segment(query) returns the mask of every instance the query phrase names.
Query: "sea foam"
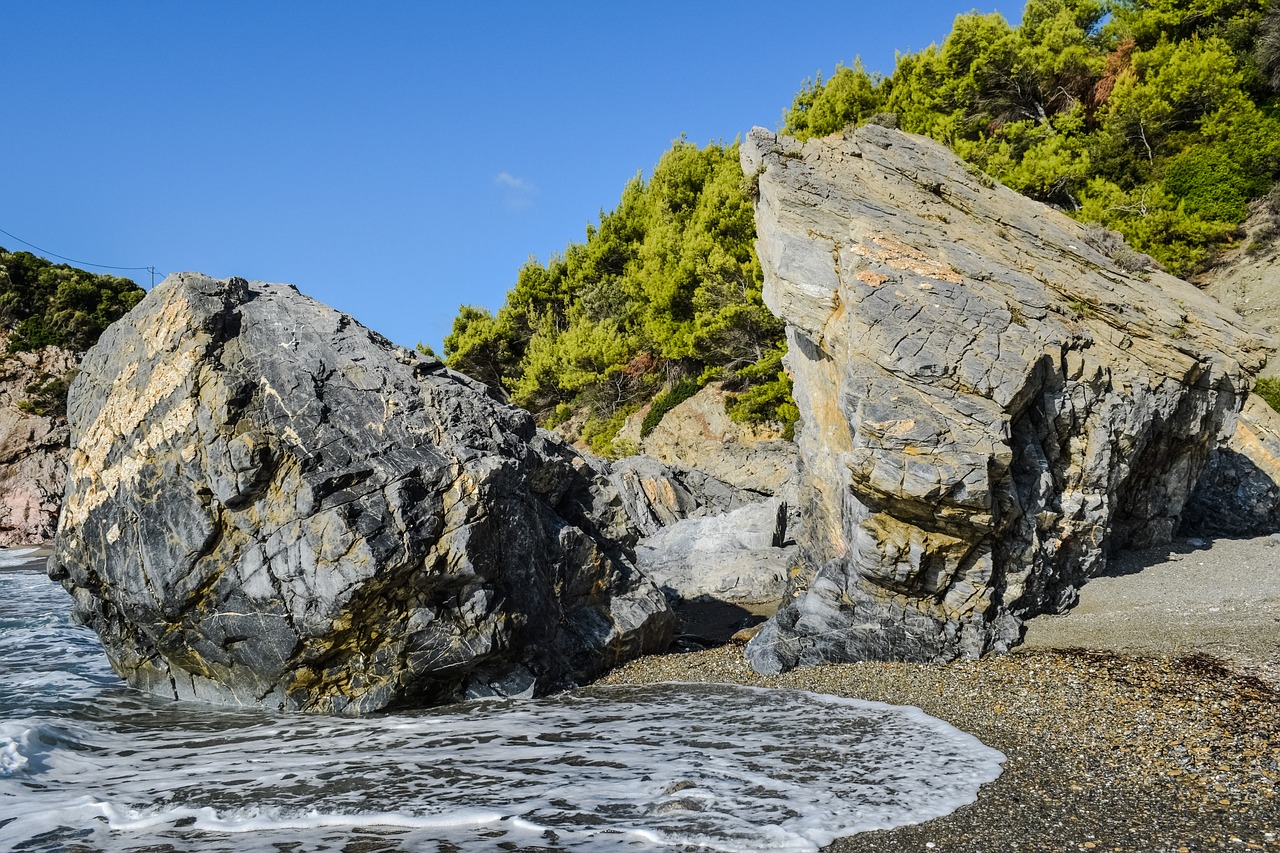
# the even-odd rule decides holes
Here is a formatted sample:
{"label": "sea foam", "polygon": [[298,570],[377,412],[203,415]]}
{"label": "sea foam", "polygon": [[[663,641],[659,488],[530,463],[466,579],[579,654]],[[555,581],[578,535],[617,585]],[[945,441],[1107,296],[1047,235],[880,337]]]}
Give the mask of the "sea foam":
{"label": "sea foam", "polygon": [[[96,850],[271,851],[295,841],[308,851],[402,849],[427,851],[544,848],[581,851],[659,849],[814,851],[840,836],[934,818],[974,800],[981,785],[999,775],[1003,755],[921,711],[801,692],[696,683],[592,688],[537,700],[492,700],[418,712],[352,720],[167,703],[125,690],[103,670],[102,650],[85,647],[82,630],[48,615],[66,607],[66,594],[40,577],[0,574],[0,681],[23,684],[33,694],[0,704],[0,835],[22,850],[61,850],[74,840]],[[17,649],[43,649],[44,660],[23,659]],[[14,613],[17,592],[31,608]]]}

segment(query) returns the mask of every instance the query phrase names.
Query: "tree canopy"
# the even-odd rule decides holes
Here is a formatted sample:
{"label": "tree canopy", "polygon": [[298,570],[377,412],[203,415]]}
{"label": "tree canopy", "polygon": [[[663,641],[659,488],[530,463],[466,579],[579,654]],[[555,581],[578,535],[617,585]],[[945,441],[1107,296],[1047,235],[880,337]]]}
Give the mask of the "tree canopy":
{"label": "tree canopy", "polygon": [[[688,379],[724,378],[746,386],[781,382],[776,353],[782,339],[782,324],[768,312],[761,300],[762,274],[755,254],[753,209],[739,168],[737,144],[697,146],[681,138],[664,154],[647,181],[639,174],[625,188],[616,210],[601,214],[599,227],[588,226],[585,243],[573,243],[544,265],[531,258],[520,270],[514,287],[496,315],[480,307],[463,306],[443,344],[449,365],[509,392],[514,402],[552,421],[582,407],[590,414],[584,435],[599,449],[606,450],[623,418],[664,388]],[[747,368],[772,359],[773,375],[758,378]],[[777,417],[776,411],[761,411],[756,417]]]}
{"label": "tree canopy", "polygon": [[[1280,171],[1280,0],[1187,0],[1029,0],[1016,28],[998,14],[962,13],[943,42],[899,58],[892,76],[868,73],[860,61],[805,84],[784,114],[784,132],[803,139],[837,132],[871,120],[933,137],[1013,189],[1123,234],[1131,245],[1177,275],[1188,275],[1237,236],[1251,201],[1269,192]],[[626,186],[617,207],[545,265],[529,259],[499,312],[463,305],[444,344],[448,364],[507,392],[549,425],[586,412],[583,436],[597,449],[609,453],[624,416],[654,399],[648,424],[710,377],[726,378],[740,393],[730,412],[735,418],[793,424],[798,416],[782,366],[782,325],[763,307],[749,183],[740,175],[736,144],[698,147],[681,138],[661,159],[647,182],[639,175]]]}
{"label": "tree canopy", "polygon": [[11,332],[9,351],[20,351],[53,345],[80,352],[93,345],[104,330],[143,298],[145,291],[129,279],[91,273],[63,264],[56,264],[27,252],[9,252],[0,247],[0,326]]}
{"label": "tree canopy", "polygon": [[1280,3],[1266,11],[1264,0],[1028,0],[1020,26],[1013,27],[998,14],[960,14],[946,39],[914,55],[900,55],[893,76],[881,79],[856,65],[838,68],[829,80],[808,82],[784,116],[785,131],[802,138],[828,134],[888,113],[905,130],[932,136],[1013,189],[1062,208],[1078,218],[1118,229],[1137,250],[1150,254],[1175,274],[1188,275],[1233,237],[1246,215],[1248,202],[1267,193],[1280,171]]}

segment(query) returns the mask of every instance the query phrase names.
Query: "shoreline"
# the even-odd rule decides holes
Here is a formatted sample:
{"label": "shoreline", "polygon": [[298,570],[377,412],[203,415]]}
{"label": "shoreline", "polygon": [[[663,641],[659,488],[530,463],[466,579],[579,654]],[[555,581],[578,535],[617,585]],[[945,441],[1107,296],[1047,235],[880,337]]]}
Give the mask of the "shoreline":
{"label": "shoreline", "polygon": [[1063,615],[1042,615],[1027,622],[1024,643],[1005,655],[939,665],[869,662],[815,666],[768,678],[752,673],[737,646],[636,660],[602,679],[606,684],[657,680],[722,681],[805,690],[920,708],[1006,754],[1002,776],[983,787],[976,801],[934,821],[837,839],[824,853],[880,853],[884,851],[1121,851],[1177,853],[1218,849],[1280,851],[1280,536],[1245,538],[1181,538],[1158,548],[1115,555],[1107,571],[1082,586],[1078,605]]}
{"label": "shoreline", "polygon": [[843,837],[824,849],[827,853],[871,853],[875,851],[1006,851],[1107,850],[1185,853],[1209,849],[1280,849],[1280,692],[1264,681],[1230,669],[1225,663],[1202,655],[1179,658],[1135,657],[1081,650],[1021,651],[978,661],[945,664],[862,663],[815,666],[772,677],[758,676],[748,668],[738,647],[642,658],[617,669],[598,683],[646,683],[656,681],[710,681],[804,690],[920,708],[1006,753],[1002,776],[982,788],[977,801],[931,822]]}
{"label": "shoreline", "polygon": [[[883,851],[1133,851],[1179,853],[1216,849],[1280,851],[1280,613],[1280,549],[1275,538],[1247,540],[1185,540],[1157,550],[1117,556],[1113,568],[1084,586],[1079,605],[1064,616],[1040,616],[1027,623],[1027,642],[1004,655],[940,665],[868,662],[807,667],[777,676],[759,676],[748,667],[738,645],[644,657],[617,668],[596,684],[642,684],[663,681],[726,683],[794,689],[919,708],[1007,755],[1002,776],[981,788],[977,801],[932,821],[836,839],[823,853],[879,853]],[[0,566],[0,572],[41,572],[47,552],[24,550],[21,563]]]}

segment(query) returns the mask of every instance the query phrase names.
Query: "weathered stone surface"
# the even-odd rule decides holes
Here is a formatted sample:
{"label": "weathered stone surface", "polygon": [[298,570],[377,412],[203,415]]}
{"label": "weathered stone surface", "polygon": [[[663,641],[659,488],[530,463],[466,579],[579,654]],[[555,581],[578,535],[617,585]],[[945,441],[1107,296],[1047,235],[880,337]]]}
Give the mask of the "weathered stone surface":
{"label": "weathered stone surface", "polygon": [[49,572],[72,593],[76,616],[99,632],[114,667],[135,687],[180,698],[350,714],[476,695],[545,692],[593,677],[618,661],[667,646],[674,626],[661,592],[634,568],[625,551],[635,540],[620,500],[600,471],[550,433],[536,429],[530,414],[491,399],[481,385],[384,339],[288,286],[178,274],[160,284],[86,356],[68,406],[73,445],[65,501]]}
{"label": "weathered stone surface", "polygon": [[[75,353],[50,346],[37,351],[0,355],[0,546],[44,544],[53,537],[64,485],[69,432],[64,414],[56,403],[62,392],[57,389],[41,395],[41,387],[60,384],[74,373],[78,359]],[[7,351],[8,337],[0,334],[0,353]]]}
{"label": "weathered stone surface", "polygon": [[646,437],[640,437],[640,427],[648,407],[630,417],[619,437],[635,442],[642,452],[669,464],[700,471],[740,488],[765,496],[780,495],[793,503],[793,497],[788,491],[796,483],[798,456],[794,442],[782,439],[779,433],[763,425],[736,423],[729,418],[726,408],[728,394],[720,383],[711,383],[670,410]]}
{"label": "weathered stone surface", "polygon": [[796,559],[796,546],[788,538],[788,506],[779,498],[761,498],[758,493],[737,488],[702,472],[668,464],[647,456],[631,456],[611,463],[610,478],[621,497],[633,529],[640,538],[635,550],[637,566],[660,586],[678,619],[682,635],[712,642],[725,641],[745,623],[773,614],[786,592],[789,570]]}
{"label": "weathered stone surface", "polygon": [[[1264,333],[1280,338],[1280,210],[1273,207],[1270,198],[1265,197],[1251,204],[1250,216],[1242,227],[1246,236],[1237,243],[1237,247],[1218,258],[1213,267],[1192,280],[1221,303],[1234,310]],[[1280,358],[1272,358],[1260,372],[1261,376],[1280,377]]]}
{"label": "weathered stone surface", "polygon": [[765,673],[825,660],[876,659],[945,660],[1006,649],[1018,640],[1023,618],[1070,606],[1080,583],[1103,568],[1109,549],[1150,545],[1169,539],[1216,438],[1239,408],[1267,346],[1238,317],[1186,283],[1157,272],[1138,279],[1089,246],[1075,221],[976,175],[935,142],[868,125],[849,136],[799,143],[756,128],[742,146],[744,172],[759,179],[757,221],[766,303],[788,323],[789,360],[803,421],[796,438],[801,457],[802,551],[816,571],[808,591],[782,608],[746,648],[751,665]]}
{"label": "weathered stone surface", "polygon": [[688,518],[666,527],[641,541],[636,550],[638,565],[671,597],[679,602],[704,598],[736,605],[779,605],[786,590],[790,561],[795,557],[795,547],[784,548],[786,506],[779,498],[770,498],[721,515],[699,518]]}
{"label": "weathered stone surface", "polygon": [[1186,508],[1182,528],[1184,534],[1251,536],[1280,532],[1280,415],[1256,395],[1250,395],[1233,428],[1211,455],[1209,462]]}
{"label": "weathered stone surface", "polygon": [[685,519],[722,514],[759,500],[759,495],[733,486],[701,471],[666,464],[652,457],[641,455],[621,458],[608,466],[611,482],[623,501],[623,507],[638,538],[651,536],[663,528]]}

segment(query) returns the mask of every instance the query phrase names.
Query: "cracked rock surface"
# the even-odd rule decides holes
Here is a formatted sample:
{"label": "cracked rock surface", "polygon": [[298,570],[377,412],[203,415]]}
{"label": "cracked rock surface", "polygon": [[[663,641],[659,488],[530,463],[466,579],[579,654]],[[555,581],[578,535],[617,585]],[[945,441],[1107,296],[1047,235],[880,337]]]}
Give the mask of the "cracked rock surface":
{"label": "cracked rock surface", "polygon": [[396,345],[288,286],[184,273],[164,280],[86,356],[68,402],[72,449],[63,509],[49,570],[72,594],[76,617],[99,632],[114,667],[135,687],[176,698],[342,714],[455,700],[465,696],[543,693],[595,677],[619,661],[667,646],[675,626],[661,592],[635,569],[628,553],[636,538],[619,498],[599,468],[535,425],[530,414],[492,399],[481,385]]}
{"label": "cracked rock surface", "polygon": [[1114,548],[1143,548],[1169,540],[1213,447],[1228,434],[1269,345],[1236,315],[1190,285],[1159,272],[1128,274],[1091,245],[1077,222],[978,175],[937,143],[869,124],[848,136],[799,142],[756,128],[741,147],[744,172],[758,181],[757,226],[767,305],[787,323],[788,362],[802,419],[797,438],[801,461],[801,548],[812,571],[806,591],[784,606],[747,646],[748,661],[763,674],[821,661],[880,660],[943,661],[1005,650],[1019,640],[1024,618],[1070,607],[1082,582],[1100,572]]}

